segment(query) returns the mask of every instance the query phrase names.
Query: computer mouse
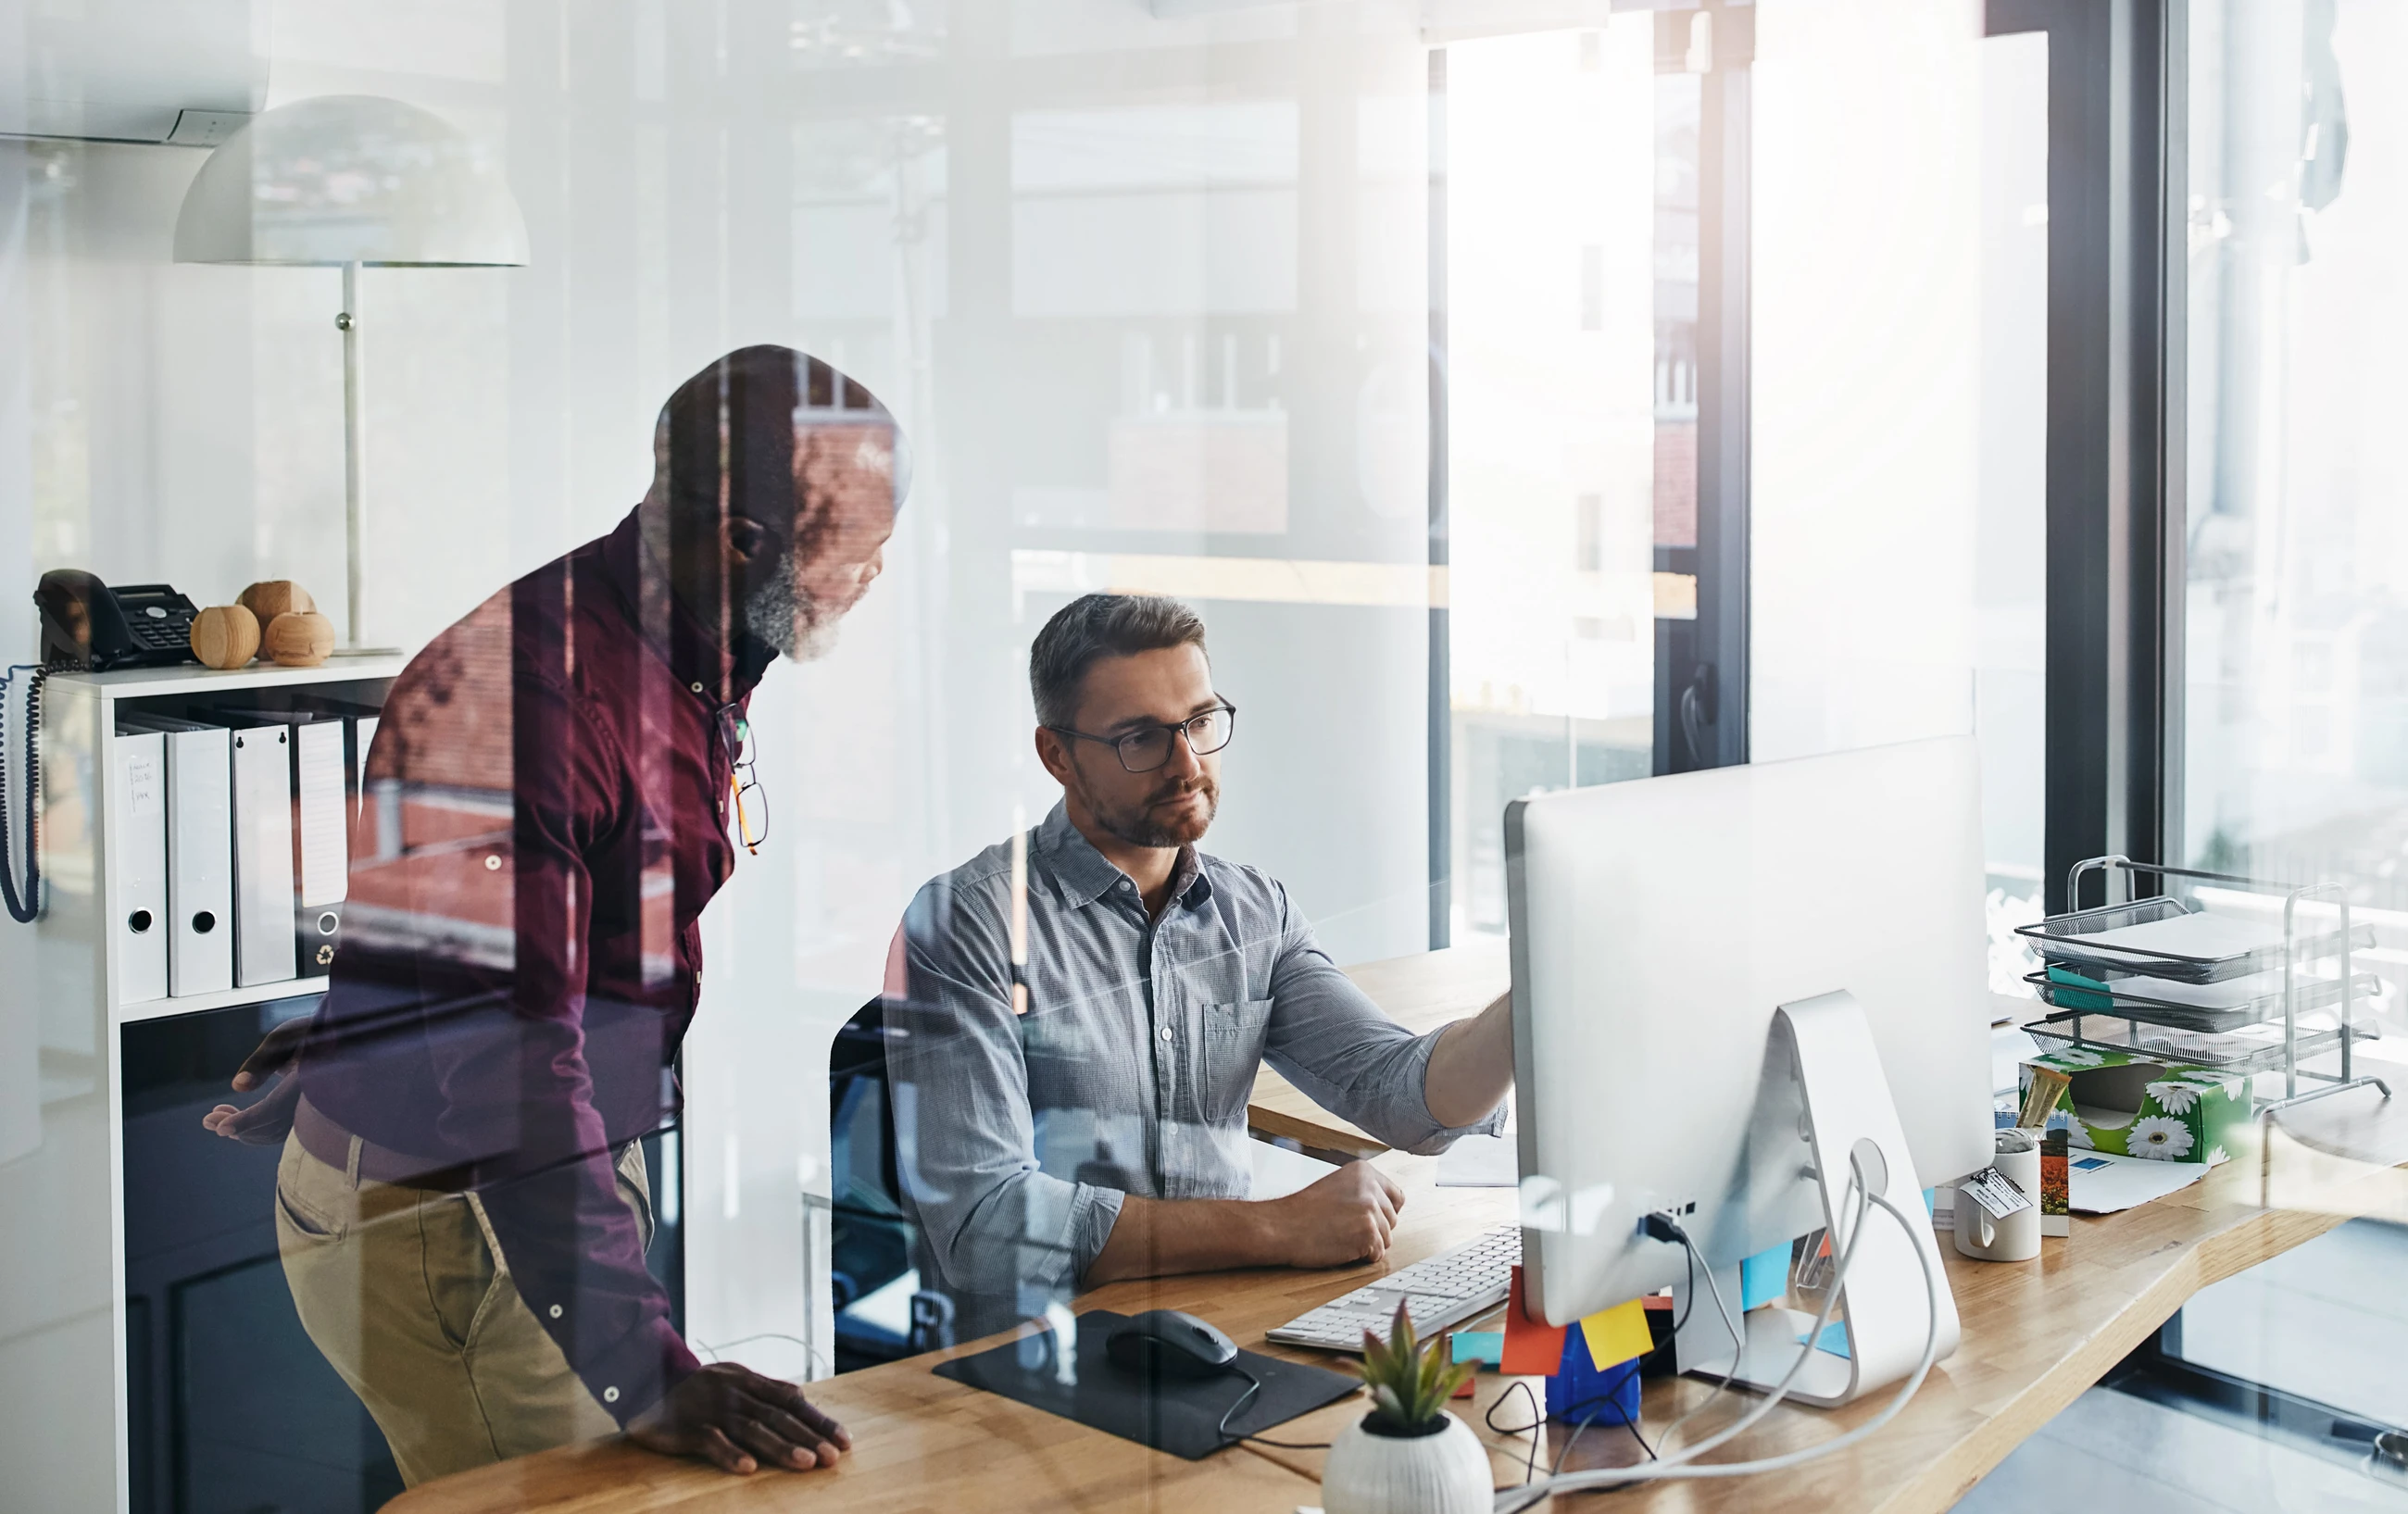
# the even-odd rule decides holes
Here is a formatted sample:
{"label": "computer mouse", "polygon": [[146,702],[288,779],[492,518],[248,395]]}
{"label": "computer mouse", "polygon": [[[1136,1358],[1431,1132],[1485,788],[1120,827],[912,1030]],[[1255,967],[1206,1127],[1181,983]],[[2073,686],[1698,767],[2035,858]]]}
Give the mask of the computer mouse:
{"label": "computer mouse", "polygon": [[1239,1352],[1230,1337],[1208,1321],[1179,1310],[1158,1309],[1137,1314],[1113,1326],[1106,1337],[1106,1357],[1117,1366],[1151,1378],[1211,1378],[1229,1371]]}

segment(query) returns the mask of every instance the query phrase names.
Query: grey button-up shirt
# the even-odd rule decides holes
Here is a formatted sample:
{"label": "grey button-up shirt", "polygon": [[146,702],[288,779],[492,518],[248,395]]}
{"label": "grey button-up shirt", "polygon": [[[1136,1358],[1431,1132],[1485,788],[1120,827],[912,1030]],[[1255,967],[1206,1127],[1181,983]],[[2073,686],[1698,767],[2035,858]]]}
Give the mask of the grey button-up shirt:
{"label": "grey button-up shirt", "polygon": [[1029,838],[1026,869],[1028,1012],[1014,1014],[1010,953],[1010,844],[1001,843],[923,888],[909,909],[885,1005],[900,1183],[923,1239],[924,1282],[953,1296],[960,1339],[1005,1328],[1068,1298],[1110,1235],[1125,1194],[1168,1199],[1247,1198],[1251,1182],[1246,1111],[1258,1065],[1265,1060],[1321,1105],[1398,1149],[1436,1153],[1465,1133],[1499,1128],[1502,1107],[1473,1127],[1445,1129],[1429,1116],[1422,1084],[1438,1033],[1417,1037],[1389,1018],[1329,960],[1280,883],[1257,870],[1196,852],[1182,857],[1174,895],[1152,921],[1133,882],[1086,842],[1058,805]]}

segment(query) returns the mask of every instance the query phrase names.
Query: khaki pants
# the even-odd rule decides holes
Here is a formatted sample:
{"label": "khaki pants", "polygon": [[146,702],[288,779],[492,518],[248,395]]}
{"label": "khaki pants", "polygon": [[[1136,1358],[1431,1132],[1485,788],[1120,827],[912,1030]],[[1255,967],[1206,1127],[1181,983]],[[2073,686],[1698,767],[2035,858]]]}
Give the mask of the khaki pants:
{"label": "khaki pants", "polygon": [[[299,1317],[308,1335],[377,1421],[407,1484],[576,1441],[614,1434],[618,1425],[574,1373],[514,1287],[479,1198],[357,1179],[357,1138],[347,1171],[324,1163],[288,1137],[279,1165],[276,1222],[282,1264]],[[629,1143],[619,1161],[619,1188],[649,1245],[652,1230],[648,1178],[640,1144]]]}

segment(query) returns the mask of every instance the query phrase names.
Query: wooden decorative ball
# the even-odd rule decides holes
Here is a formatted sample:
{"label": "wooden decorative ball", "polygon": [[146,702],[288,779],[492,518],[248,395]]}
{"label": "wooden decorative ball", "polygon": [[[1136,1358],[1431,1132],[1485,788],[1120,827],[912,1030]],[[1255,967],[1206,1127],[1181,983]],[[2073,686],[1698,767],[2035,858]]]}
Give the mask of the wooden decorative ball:
{"label": "wooden decorative ball", "polygon": [[294,612],[313,612],[318,608],[307,590],[292,580],[265,580],[251,584],[237,598],[237,603],[251,611],[263,625],[270,624],[280,615]]}
{"label": "wooden decorative ball", "polygon": [[277,616],[267,623],[264,638],[266,654],[278,664],[289,666],[314,666],[325,662],[333,650],[335,633],[330,620],[315,611],[292,611]]}
{"label": "wooden decorative ball", "polygon": [[261,623],[252,611],[239,604],[208,607],[199,611],[191,627],[189,640],[194,654],[208,667],[222,670],[237,668],[248,664],[259,651],[262,641]]}

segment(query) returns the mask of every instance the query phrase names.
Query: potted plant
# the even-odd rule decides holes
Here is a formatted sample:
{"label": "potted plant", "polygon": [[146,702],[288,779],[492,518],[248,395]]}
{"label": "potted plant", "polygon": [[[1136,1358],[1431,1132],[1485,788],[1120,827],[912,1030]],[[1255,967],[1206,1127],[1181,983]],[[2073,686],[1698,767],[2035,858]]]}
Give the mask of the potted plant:
{"label": "potted plant", "polygon": [[1491,1472],[1484,1448],[1468,1425],[1444,1410],[1448,1400],[1475,1369],[1475,1364],[1450,1364],[1441,1357],[1442,1337],[1425,1343],[1417,1340],[1412,1322],[1400,1303],[1386,1343],[1366,1330],[1359,1374],[1375,1402],[1373,1411],[1334,1439],[1322,1479],[1322,1503],[1326,1514],[1485,1514],[1493,1503]]}

